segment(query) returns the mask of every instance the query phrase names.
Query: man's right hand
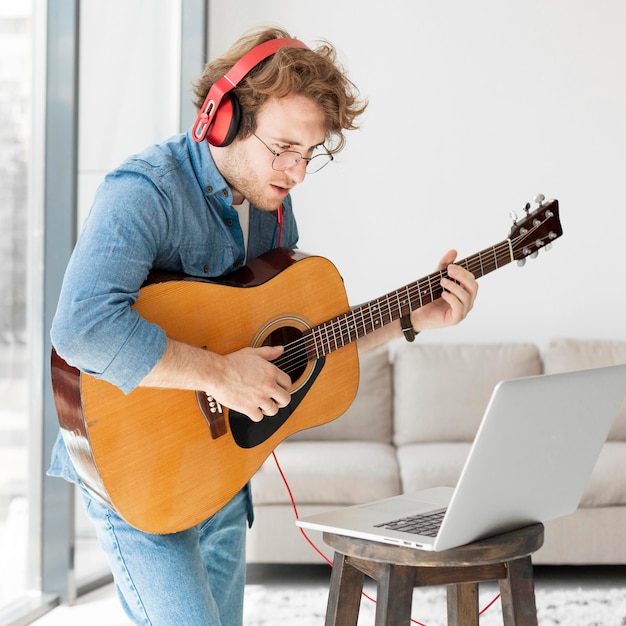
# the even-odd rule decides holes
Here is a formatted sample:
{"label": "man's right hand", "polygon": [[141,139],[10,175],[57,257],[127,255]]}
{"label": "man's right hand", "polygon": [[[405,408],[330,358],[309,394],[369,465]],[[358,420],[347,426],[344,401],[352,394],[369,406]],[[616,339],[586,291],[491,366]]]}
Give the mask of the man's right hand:
{"label": "man's right hand", "polygon": [[266,416],[275,416],[280,408],[287,406],[291,399],[290,393],[291,383],[290,377],[273,363],[283,352],[283,346],[265,346],[258,348],[247,347],[229,354],[222,355],[168,338],[166,350],[162,358],[142,382],[140,386],[203,391],[214,398],[220,404],[249,416],[254,421],[260,421]]}

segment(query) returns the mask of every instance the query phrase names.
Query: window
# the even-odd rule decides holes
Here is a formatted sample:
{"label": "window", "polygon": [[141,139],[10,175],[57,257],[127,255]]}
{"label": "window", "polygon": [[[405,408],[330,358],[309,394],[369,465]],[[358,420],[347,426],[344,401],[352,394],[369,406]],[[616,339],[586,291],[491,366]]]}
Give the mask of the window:
{"label": "window", "polygon": [[32,3],[18,0],[5,1],[0,6],[0,293],[0,609],[17,600],[25,594],[27,587],[28,518],[31,504],[28,500],[29,420],[28,366],[32,348],[27,326],[28,291],[30,263],[27,237],[30,209],[29,185],[31,164],[32,126],[32,70],[33,64]]}
{"label": "window", "polygon": [[[190,126],[195,116],[188,86],[202,68],[205,55],[207,0],[98,0],[59,2],[40,0],[0,0],[0,626],[32,620],[60,601],[67,601],[99,584],[107,571],[81,509],[74,506],[73,490],[65,481],[44,477],[52,444],[58,430],[49,381],[49,329],[67,260],[99,179],[125,155]],[[103,59],[100,45],[113,37],[132,45],[118,47]],[[102,128],[89,124],[94,111],[108,123]],[[145,109],[145,101],[161,104]]]}

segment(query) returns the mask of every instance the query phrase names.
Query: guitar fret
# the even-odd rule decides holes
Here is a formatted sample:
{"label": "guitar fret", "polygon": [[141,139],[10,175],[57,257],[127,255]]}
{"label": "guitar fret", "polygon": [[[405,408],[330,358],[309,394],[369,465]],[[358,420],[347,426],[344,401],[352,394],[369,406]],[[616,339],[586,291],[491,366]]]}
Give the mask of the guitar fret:
{"label": "guitar fret", "polygon": [[[359,322],[356,316],[356,313],[359,312],[359,309],[356,309],[353,313],[355,339],[357,339],[361,336],[361,332],[359,330]],[[360,315],[362,319],[362,311],[360,311]]]}
{"label": "guitar fret", "polygon": [[428,287],[430,292],[431,302],[434,300],[434,296],[433,292],[431,279],[431,275],[429,275],[427,276],[428,282]]}
{"label": "guitar fret", "polygon": [[417,293],[419,297],[419,302],[421,308],[423,305],[423,303],[421,291],[419,285],[419,283],[415,283],[417,287]]}
{"label": "guitar fret", "polygon": [[[344,331],[342,329],[344,325],[347,331],[347,327],[348,329],[347,317],[348,316],[344,315],[339,318],[339,325],[338,327],[339,337],[341,341],[341,347],[345,346],[345,336]],[[348,341],[350,341],[349,332],[348,330]]]}
{"label": "guitar fret", "polygon": [[319,327],[316,329],[312,329],[312,333],[313,335],[316,354],[316,359],[319,359],[322,355],[319,342],[320,331]]}
{"label": "guitar fret", "polygon": [[320,356],[324,356],[326,354],[324,350],[324,338],[323,340],[324,326],[320,325],[318,332],[318,342],[319,352]]}
{"label": "guitar fret", "polygon": [[480,276],[483,276],[485,272],[484,271],[482,259],[482,256],[480,252],[479,251],[477,255],[480,267]]}
{"label": "guitar fret", "polygon": [[375,328],[374,315],[373,317],[374,308],[376,307],[369,307],[370,317],[371,329],[373,332]]}
{"label": "guitar fret", "polygon": [[[352,342],[353,340],[350,333],[352,327],[353,329],[354,325],[354,313],[355,312],[351,311],[346,315],[346,329],[348,337],[348,343]],[[348,317],[349,315],[352,319],[352,323],[348,322]],[[358,336],[354,338],[358,338]]]}
{"label": "guitar fret", "polygon": [[329,354],[332,350],[331,349],[329,332],[328,331],[328,323],[327,323],[325,324],[324,325],[324,332],[326,345],[325,354]]}
{"label": "guitar fret", "polygon": [[346,342],[346,331],[347,333],[348,342],[350,342],[350,338],[347,319],[347,315],[343,315],[339,318],[340,322],[338,328],[339,338],[341,343],[341,347],[345,346]]}
{"label": "guitar fret", "polygon": [[331,323],[331,327],[333,342],[334,340],[335,349],[338,349],[339,347],[338,341],[337,340],[337,336],[335,331],[336,325],[333,323]]}

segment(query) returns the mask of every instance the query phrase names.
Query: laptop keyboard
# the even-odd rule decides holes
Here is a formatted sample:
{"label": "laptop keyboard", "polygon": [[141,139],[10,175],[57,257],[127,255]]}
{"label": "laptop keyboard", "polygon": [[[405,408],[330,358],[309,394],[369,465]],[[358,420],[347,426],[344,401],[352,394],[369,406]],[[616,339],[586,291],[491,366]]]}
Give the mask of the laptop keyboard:
{"label": "laptop keyboard", "polygon": [[446,511],[446,509],[442,509],[428,514],[418,514],[393,520],[374,525],[377,527],[386,529],[431,537],[436,537]]}

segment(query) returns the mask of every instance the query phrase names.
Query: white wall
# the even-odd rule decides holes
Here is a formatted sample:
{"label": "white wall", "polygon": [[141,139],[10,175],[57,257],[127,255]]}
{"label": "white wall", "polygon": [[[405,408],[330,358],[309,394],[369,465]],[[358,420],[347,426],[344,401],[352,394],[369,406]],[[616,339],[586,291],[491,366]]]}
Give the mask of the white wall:
{"label": "white wall", "polygon": [[[370,300],[430,273],[445,250],[455,246],[463,258],[506,238],[510,229],[509,211],[518,211],[538,192],[560,199],[564,237],[522,269],[511,265],[483,278],[475,311],[460,327],[422,336],[421,341],[528,340],[543,344],[553,335],[626,339],[622,233],[626,230],[626,40],[622,35],[626,19],[626,5],[620,0],[530,0],[506,3],[496,0],[425,2],[421,0],[319,0],[313,4],[288,0],[211,0],[209,22],[210,56],[223,51],[248,27],[269,23],[280,24],[308,43],[324,37],[336,44],[345,68],[371,103],[360,130],[350,134],[348,146],[335,162],[294,191],[302,249],[332,258],[343,275],[351,302]],[[89,0],[81,3],[80,209],[83,216],[103,175],[129,154],[176,131],[180,0]]]}
{"label": "white wall", "polygon": [[419,0],[319,0],[313,4],[282,0],[210,0],[210,56],[223,51],[248,27],[269,23],[280,24],[310,45],[322,37],[334,42],[350,76],[371,102],[366,119],[335,163],[294,191],[302,249],[332,258],[342,274],[352,303],[372,299],[431,272],[444,251],[455,246],[463,258],[506,238],[510,229],[509,210],[518,211],[538,192],[560,200],[564,236],[548,251],[521,268],[511,265],[481,279],[480,297],[472,315],[459,327],[423,336],[422,341],[527,340],[543,344],[553,336],[626,339],[626,306],[622,236],[626,228],[626,37],[626,5],[620,0],[529,0],[503,3],[497,0],[426,2]]}

